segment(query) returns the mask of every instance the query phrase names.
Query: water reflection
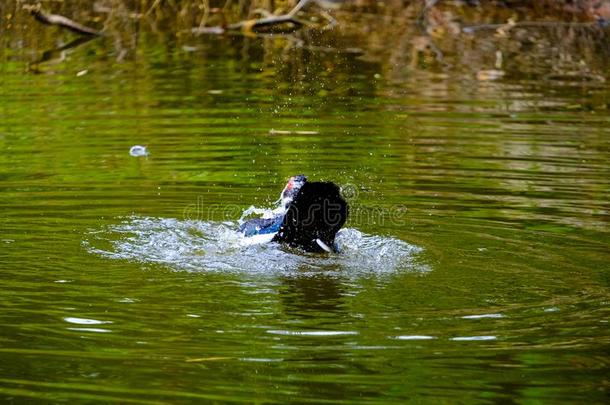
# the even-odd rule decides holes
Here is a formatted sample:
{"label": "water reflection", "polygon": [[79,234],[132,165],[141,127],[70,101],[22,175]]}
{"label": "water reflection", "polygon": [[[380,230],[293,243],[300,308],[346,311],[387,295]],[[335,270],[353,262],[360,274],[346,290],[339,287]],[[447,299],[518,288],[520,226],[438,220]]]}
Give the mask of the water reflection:
{"label": "water reflection", "polygon": [[281,278],[282,286],[278,291],[282,303],[286,314],[292,317],[306,317],[327,316],[339,312],[338,316],[341,316],[340,312],[345,311],[345,296],[349,294],[343,283],[346,281],[340,276],[331,276],[320,274],[319,275],[299,277],[285,277]]}
{"label": "water reflection", "polygon": [[41,65],[49,63],[60,63],[65,61],[67,51],[80,46],[94,39],[94,37],[79,37],[64,45],[59,46],[55,48],[44,51],[39,59],[29,64],[28,71],[39,74],[44,73],[44,69],[41,69]]}

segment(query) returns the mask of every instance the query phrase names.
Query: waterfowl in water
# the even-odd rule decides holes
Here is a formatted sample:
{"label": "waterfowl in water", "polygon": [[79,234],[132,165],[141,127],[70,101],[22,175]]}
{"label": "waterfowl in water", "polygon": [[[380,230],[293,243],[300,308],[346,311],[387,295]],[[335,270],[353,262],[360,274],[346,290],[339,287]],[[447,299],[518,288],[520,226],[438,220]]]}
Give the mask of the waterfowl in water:
{"label": "waterfowl in water", "polygon": [[347,220],[348,212],[348,205],[341,195],[339,187],[331,182],[306,182],[305,176],[300,175],[291,177],[280,198],[280,206],[274,210],[274,216],[269,218],[258,218],[247,221],[241,225],[240,230],[246,236],[251,236],[265,234],[274,234],[272,241],[286,244],[293,247],[297,247],[309,252],[336,252],[335,241],[335,236]]}
{"label": "waterfowl in water", "polygon": [[287,244],[293,247],[298,247],[310,252],[333,252],[337,251],[335,244],[335,236],[347,220],[349,210],[347,203],[341,195],[339,187],[331,182],[308,182],[303,185],[293,200],[289,205],[278,232],[274,237],[273,241]]}

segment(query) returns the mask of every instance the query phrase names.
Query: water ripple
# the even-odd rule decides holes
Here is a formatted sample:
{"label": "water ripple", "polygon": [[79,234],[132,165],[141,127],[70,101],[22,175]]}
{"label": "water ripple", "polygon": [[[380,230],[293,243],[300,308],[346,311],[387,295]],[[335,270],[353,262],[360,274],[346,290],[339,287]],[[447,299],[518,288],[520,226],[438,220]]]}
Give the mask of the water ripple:
{"label": "water ripple", "polygon": [[237,224],[232,222],[196,221],[183,221],[167,218],[131,217],[120,223],[100,230],[91,231],[83,244],[89,252],[113,259],[122,259],[145,263],[155,263],[168,266],[173,269],[200,272],[240,272],[257,274],[296,273],[302,276],[311,273],[341,273],[345,275],[392,273],[400,271],[429,271],[428,267],[415,259],[424,249],[392,237],[369,235],[352,228],[346,228],[339,233],[336,240],[341,253],[330,255],[311,254],[289,249],[274,243],[261,244],[236,232]]}

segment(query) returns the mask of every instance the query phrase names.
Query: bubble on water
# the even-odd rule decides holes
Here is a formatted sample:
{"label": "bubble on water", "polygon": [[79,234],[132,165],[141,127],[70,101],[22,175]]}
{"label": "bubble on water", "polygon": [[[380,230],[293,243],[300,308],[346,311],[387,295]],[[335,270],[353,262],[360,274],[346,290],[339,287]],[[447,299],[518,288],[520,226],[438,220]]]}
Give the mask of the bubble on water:
{"label": "bubble on water", "polygon": [[135,145],[130,148],[129,154],[134,157],[144,157],[149,155],[149,153],[146,147],[147,146]]}

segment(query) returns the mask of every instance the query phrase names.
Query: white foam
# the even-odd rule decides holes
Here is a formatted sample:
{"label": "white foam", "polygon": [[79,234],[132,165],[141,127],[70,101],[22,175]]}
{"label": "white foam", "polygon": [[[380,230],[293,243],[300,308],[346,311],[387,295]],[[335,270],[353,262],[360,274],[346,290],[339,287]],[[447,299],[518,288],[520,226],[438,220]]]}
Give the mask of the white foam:
{"label": "white foam", "polygon": [[199,221],[144,217],[130,217],[120,223],[103,229],[91,231],[83,243],[88,251],[108,258],[166,265],[172,269],[201,272],[241,272],[257,274],[296,273],[303,275],[322,272],[339,274],[348,277],[366,273],[394,273],[400,271],[428,271],[427,266],[417,262],[416,257],[423,249],[398,239],[365,234],[353,228],[344,229],[337,234],[336,243],[340,253],[315,254],[289,249],[271,241],[273,234],[245,237],[240,233],[236,222]]}

